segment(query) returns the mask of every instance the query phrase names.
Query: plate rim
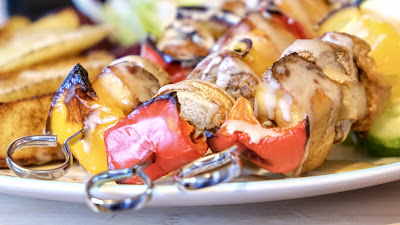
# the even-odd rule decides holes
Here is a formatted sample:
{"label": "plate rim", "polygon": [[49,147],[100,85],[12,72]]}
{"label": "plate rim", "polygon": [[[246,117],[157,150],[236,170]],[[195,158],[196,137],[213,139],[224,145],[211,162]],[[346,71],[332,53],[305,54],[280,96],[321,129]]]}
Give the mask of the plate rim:
{"label": "plate rim", "polygon": [[[400,162],[397,162],[389,164],[347,172],[313,176],[294,178],[287,178],[272,180],[244,182],[235,182],[222,184],[204,189],[193,191],[181,191],[173,184],[169,185],[163,184],[155,185],[154,194],[148,206],[190,206],[213,205],[241,204],[284,200],[307,197],[329,194],[358,189],[395,181],[400,179]],[[54,181],[28,179],[24,178],[0,175],[0,193],[43,199],[82,203],[86,201],[85,191],[85,187],[84,183],[78,183],[52,180]],[[110,192],[128,195],[140,190],[144,186],[140,185],[107,185],[105,190]]]}

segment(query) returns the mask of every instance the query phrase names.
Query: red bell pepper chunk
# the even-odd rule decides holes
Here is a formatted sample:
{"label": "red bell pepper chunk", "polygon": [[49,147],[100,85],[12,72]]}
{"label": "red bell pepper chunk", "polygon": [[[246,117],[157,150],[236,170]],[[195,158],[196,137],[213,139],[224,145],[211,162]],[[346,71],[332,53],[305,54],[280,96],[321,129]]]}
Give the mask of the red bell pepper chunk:
{"label": "red bell pepper chunk", "polygon": [[[291,127],[279,128],[264,128],[256,118],[250,104],[247,99],[240,97],[228,115],[226,120],[219,131],[209,139],[209,145],[212,150],[217,152],[221,151],[238,142],[242,144],[249,149],[242,154],[257,165],[271,172],[278,173],[285,173],[291,171],[300,165],[304,154],[308,137],[308,122],[307,118]],[[258,143],[254,142],[248,130],[242,127],[243,131],[229,131],[229,124],[238,121],[245,122],[246,127],[259,131],[266,131],[275,135],[269,136],[265,136],[260,139]]]}
{"label": "red bell pepper chunk", "polygon": [[[208,148],[206,138],[202,137],[192,140],[191,135],[195,128],[179,116],[177,104],[176,94],[172,93],[155,98],[145,103],[137,108],[129,115],[113,127],[107,130],[104,135],[108,165],[109,169],[118,169],[131,167],[137,163],[151,152],[155,153],[155,161],[145,169],[145,172],[153,181],[204,155]],[[124,181],[121,183],[139,184],[142,182],[136,177]]]}
{"label": "red bell pepper chunk", "polygon": [[142,56],[154,62],[159,65],[171,76],[172,82],[173,83],[175,83],[184,80],[188,74],[192,71],[192,69],[181,66],[179,62],[171,61],[173,62],[166,62],[162,56],[151,44],[146,41],[142,44],[141,51],[141,56]]}
{"label": "red bell pepper chunk", "polygon": [[308,39],[311,37],[307,33],[303,26],[297,21],[292,18],[291,18],[284,14],[280,13],[274,13],[272,17],[273,20],[282,26],[290,32],[298,39]]}

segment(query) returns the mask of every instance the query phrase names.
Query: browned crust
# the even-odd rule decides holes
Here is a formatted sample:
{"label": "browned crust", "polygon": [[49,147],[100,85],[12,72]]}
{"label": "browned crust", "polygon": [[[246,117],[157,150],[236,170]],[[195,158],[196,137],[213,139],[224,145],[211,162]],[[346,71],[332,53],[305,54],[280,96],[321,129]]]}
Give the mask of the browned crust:
{"label": "browned crust", "polygon": [[[304,108],[303,113],[310,117],[310,136],[307,143],[308,151],[308,156],[306,153],[303,158],[303,162],[299,167],[285,175],[290,177],[304,174],[320,166],[325,160],[333,144],[335,133],[335,125],[339,117],[340,106],[335,108],[331,99],[321,90],[317,89],[310,100],[312,103],[312,107],[311,112],[307,112]],[[296,75],[297,74],[290,74],[290,71],[286,69],[285,64],[290,63],[294,63],[302,61],[306,64],[308,70],[315,72],[316,76],[320,76],[330,80],[321,70],[321,69],[296,53],[292,53],[276,61],[270,69],[274,77],[279,83]],[[279,72],[276,68],[281,65],[285,70]],[[342,96],[338,96],[340,99],[340,103],[342,100]],[[338,85],[333,81],[331,82]],[[298,88],[303,88],[299,86]]]}
{"label": "browned crust", "polygon": [[[365,86],[367,94],[367,113],[364,118],[355,122],[352,127],[353,130],[358,131],[367,131],[371,126],[375,120],[381,116],[386,108],[389,101],[391,87],[383,75],[379,73],[376,69],[375,62],[373,58],[367,55],[371,50],[370,46],[366,42],[359,38],[355,36],[344,33],[338,33],[338,35],[343,35],[348,37],[352,39],[353,43],[352,48],[356,65],[357,65],[361,83]],[[334,37],[331,32],[331,38],[335,38]],[[329,33],[324,35],[329,35]]]}
{"label": "browned crust", "polygon": [[[37,164],[39,163],[42,164],[49,162],[50,161],[41,161],[40,163],[38,157],[34,156],[35,155],[30,155],[30,156],[22,158],[14,157],[14,160],[20,165],[25,165],[23,166]],[[55,160],[62,160],[63,158],[62,154],[60,151],[59,153],[55,152],[49,152],[47,153],[50,159]],[[8,168],[5,157],[0,156],[0,168]],[[37,151],[37,150],[38,149],[34,150]]]}
{"label": "browned crust", "polygon": [[[0,167],[2,168],[6,167],[5,158],[8,144],[20,137],[30,135],[41,135],[46,124],[47,115],[48,109],[49,111],[51,101],[54,94],[45,94],[47,95],[37,96],[12,102],[0,104],[0,135],[2,138],[0,144]],[[53,160],[62,158],[62,154],[55,148],[42,148],[29,149],[29,148],[20,150],[13,155],[15,160],[24,165],[39,163],[44,163]]]}

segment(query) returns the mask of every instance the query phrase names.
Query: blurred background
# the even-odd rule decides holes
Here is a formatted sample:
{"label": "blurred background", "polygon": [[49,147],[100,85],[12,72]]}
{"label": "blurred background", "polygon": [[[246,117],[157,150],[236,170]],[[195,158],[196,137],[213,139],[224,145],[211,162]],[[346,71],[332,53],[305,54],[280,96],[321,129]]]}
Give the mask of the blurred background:
{"label": "blurred background", "polygon": [[4,23],[8,16],[15,15],[24,15],[32,19],[36,19],[45,13],[54,10],[62,8],[66,6],[72,6],[72,2],[69,0],[11,0],[0,0],[0,24]]}
{"label": "blurred background", "polygon": [[2,0],[3,4],[5,4],[8,15],[14,15],[16,14],[23,15],[27,16],[32,19],[36,19],[45,13],[54,9],[61,8],[67,6],[72,6],[72,4],[70,0],[10,0],[4,1]]}

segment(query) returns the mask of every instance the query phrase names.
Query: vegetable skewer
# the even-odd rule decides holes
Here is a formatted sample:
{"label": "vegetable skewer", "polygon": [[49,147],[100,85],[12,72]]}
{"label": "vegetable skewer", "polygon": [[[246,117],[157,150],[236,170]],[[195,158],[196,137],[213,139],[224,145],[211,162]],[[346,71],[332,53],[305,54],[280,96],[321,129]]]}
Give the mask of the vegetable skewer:
{"label": "vegetable skewer", "polygon": [[[221,151],[234,144],[239,143],[246,146],[248,150],[242,153],[259,166],[275,173],[282,173],[290,177],[304,174],[322,164],[326,157],[333,143],[341,142],[345,139],[351,127],[356,130],[368,130],[374,120],[382,114],[389,96],[390,87],[383,77],[376,72],[372,59],[367,56],[369,49],[367,44],[354,36],[337,33],[328,33],[319,39],[313,40],[299,40],[287,49],[280,59],[265,73],[256,94],[256,108],[257,120],[247,100],[243,99],[238,100],[222,126],[208,141],[211,149],[217,152]],[[192,189],[214,185],[217,172],[210,172],[207,179],[201,186],[191,177],[208,172],[200,165],[194,169],[187,166],[177,171],[174,177],[182,188]],[[269,148],[280,141],[282,136],[275,133],[277,128],[291,128],[291,137],[298,137],[288,152],[284,152],[287,147],[277,145],[271,151]],[[216,155],[213,160],[207,161],[207,166],[214,169],[222,165],[210,166],[224,156]],[[294,133],[297,124],[303,120],[303,133],[301,135]],[[302,149],[300,160],[295,160],[290,163],[290,159],[296,159],[297,148]],[[272,143],[263,146],[262,138],[272,139]],[[282,158],[289,166],[283,167]],[[307,137],[304,142],[299,137]],[[189,165],[197,165],[196,160]],[[253,126],[258,123],[258,127]]]}

